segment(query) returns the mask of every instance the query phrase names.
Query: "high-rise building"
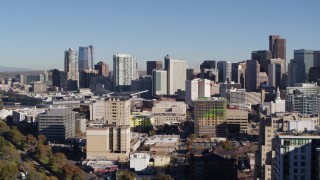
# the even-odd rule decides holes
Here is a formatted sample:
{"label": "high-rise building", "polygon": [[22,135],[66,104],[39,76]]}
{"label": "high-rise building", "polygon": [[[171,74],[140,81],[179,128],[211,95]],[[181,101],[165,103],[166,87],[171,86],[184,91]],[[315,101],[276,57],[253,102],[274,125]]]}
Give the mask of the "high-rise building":
{"label": "high-rise building", "polygon": [[167,70],[167,94],[170,95],[174,95],[178,90],[179,89],[185,89],[186,73],[187,64],[186,60],[179,60],[171,59],[168,54],[166,57],[165,55],[165,70]]}
{"label": "high-rise building", "polygon": [[77,52],[74,50],[70,48],[69,49],[65,51],[64,58],[65,65],[64,67],[67,77],[68,82],[69,80],[76,81],[76,83],[78,86],[79,88],[79,75],[77,59]]}
{"label": "high-rise building", "polygon": [[204,60],[204,61],[200,66],[201,71],[203,69],[212,69],[216,68],[216,61],[214,60]]}
{"label": "high-rise building", "polygon": [[288,87],[290,87],[294,86],[295,83],[304,83],[305,81],[305,62],[300,59],[291,59],[289,64],[288,65]]}
{"label": "high-rise building", "polygon": [[60,107],[52,107],[47,110],[43,113],[39,114],[38,119],[38,130],[39,134],[41,134],[45,135],[47,140],[54,143],[64,143],[65,140],[69,138],[73,138],[75,135],[75,112],[72,111],[72,108],[68,107],[64,107],[58,106]]}
{"label": "high-rise building", "polygon": [[218,61],[217,64],[217,68],[219,71],[219,82],[231,81],[232,73],[231,75],[232,71],[231,70],[232,66],[231,68],[231,63],[226,61]]}
{"label": "high-rise building", "polygon": [[115,91],[130,91],[131,89],[131,84],[132,80],[136,80],[138,78],[136,57],[129,54],[119,54],[117,53],[113,55],[113,87]]}
{"label": "high-rise building", "polygon": [[257,60],[247,60],[246,63],[246,77],[245,81],[246,85],[246,90],[250,92],[251,91],[256,91],[260,85],[266,82],[268,82],[268,77],[266,73],[264,72],[260,72],[260,65]]}
{"label": "high-rise building", "polygon": [[167,71],[165,70],[154,70],[152,73],[152,96],[162,95],[166,95],[167,93]]}
{"label": "high-rise building", "polygon": [[226,110],[227,102],[225,98],[216,98],[210,97],[212,98],[200,98],[193,101],[194,111],[194,133],[198,136],[208,135],[210,137],[225,137],[226,135],[226,128],[224,124],[226,121]]}
{"label": "high-rise building", "polygon": [[93,67],[94,59],[93,61],[94,55],[94,46],[92,45],[85,47],[79,47],[79,63],[78,61],[79,68],[78,68],[80,72],[86,70],[93,69]]}
{"label": "high-rise building", "polygon": [[101,61],[97,63],[94,67],[95,70],[98,70],[98,74],[105,77],[109,76],[109,68],[108,64],[105,63]]}
{"label": "high-rise building", "polygon": [[303,61],[305,65],[305,75],[306,73],[305,77],[308,82],[309,75],[308,77],[309,69],[315,65],[313,65],[314,63],[314,51],[312,50],[300,49],[298,50],[294,50],[294,59],[298,61]]}
{"label": "high-rise building", "polygon": [[269,85],[275,88],[280,87],[281,84],[282,74],[284,74],[283,69],[283,61],[279,59],[270,59],[272,60],[268,60],[268,79]]}
{"label": "high-rise building", "polygon": [[154,69],[159,70],[163,68],[162,65],[163,65],[162,63],[164,62],[160,61],[147,61],[147,75],[152,75],[152,72]]}
{"label": "high-rise building", "polygon": [[286,39],[281,39],[279,35],[270,35],[269,38],[269,52],[270,50],[272,54],[272,58],[277,59],[279,58],[284,60],[285,62],[286,58]]}
{"label": "high-rise building", "polygon": [[139,77],[139,79],[135,80],[132,81],[132,91],[145,91],[145,92],[141,94],[141,98],[147,99],[151,99],[152,97],[152,76],[147,75],[143,75],[145,76]]}
{"label": "high-rise building", "polygon": [[314,63],[313,61],[313,67],[319,67],[320,65],[320,51],[314,51],[314,55],[313,59]]}
{"label": "high-rise building", "polygon": [[267,50],[260,50],[258,51],[253,51],[251,54],[251,59],[253,60],[257,60],[259,62],[260,66],[260,71],[263,72],[268,72],[268,65],[267,60],[273,59],[272,58],[272,52]]}
{"label": "high-rise building", "polygon": [[98,70],[93,70],[89,69],[91,70],[85,70],[80,72],[80,88],[89,88],[90,86],[91,80],[93,77],[98,75]]}
{"label": "high-rise building", "polygon": [[309,82],[318,82],[318,81],[320,78],[320,66],[316,66],[318,67],[313,67],[309,69]]}
{"label": "high-rise building", "polygon": [[104,125],[96,127],[91,127],[87,128],[87,159],[105,159],[115,161],[127,161],[129,157],[131,136],[130,129],[130,110],[131,104],[129,98],[121,97],[108,97],[104,103],[105,113],[104,117],[106,121]]}
{"label": "high-rise building", "polygon": [[211,81],[206,79],[202,79],[198,78],[199,79],[187,80],[186,81],[186,89],[185,87],[186,95],[185,100],[188,105],[192,105],[192,101],[199,98],[204,97],[210,97],[211,95]]}
{"label": "high-rise building", "polygon": [[57,69],[53,69],[52,71],[51,69],[52,77],[52,85],[56,87],[65,88],[67,87],[67,80],[66,73],[64,71],[60,71]]}

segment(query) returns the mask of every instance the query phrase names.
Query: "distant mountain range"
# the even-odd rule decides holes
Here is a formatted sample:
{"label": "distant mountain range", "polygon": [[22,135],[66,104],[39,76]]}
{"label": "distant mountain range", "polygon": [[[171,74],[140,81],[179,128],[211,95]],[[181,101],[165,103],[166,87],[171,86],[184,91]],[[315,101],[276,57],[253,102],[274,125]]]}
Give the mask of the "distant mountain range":
{"label": "distant mountain range", "polygon": [[26,68],[22,68],[10,67],[6,67],[0,66],[0,72],[8,72],[23,71],[31,71],[31,69]]}

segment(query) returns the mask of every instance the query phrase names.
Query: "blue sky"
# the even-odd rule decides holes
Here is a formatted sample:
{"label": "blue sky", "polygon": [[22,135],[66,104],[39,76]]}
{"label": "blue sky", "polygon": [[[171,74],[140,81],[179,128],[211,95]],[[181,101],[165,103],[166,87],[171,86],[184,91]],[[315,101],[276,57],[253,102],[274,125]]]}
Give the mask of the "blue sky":
{"label": "blue sky", "polygon": [[287,62],[293,55],[293,49],[303,49],[320,50],[320,25],[319,21],[320,15],[320,1],[274,0],[267,1],[247,0],[194,1],[178,0],[121,0],[117,1],[99,0],[92,1],[72,0],[39,1],[34,0],[22,1],[11,0],[0,2],[0,66],[23,67],[40,70],[56,68],[63,68],[63,52],[70,47],[77,49],[81,46],[86,46],[91,44],[95,45],[95,62],[102,60],[106,62],[112,67],[112,56],[114,52],[129,53],[137,57],[139,69],[144,69],[147,60],[163,60],[164,55],[169,54],[172,58],[188,60],[189,67],[193,67],[197,64],[197,60],[203,61],[204,59],[223,60],[234,62],[249,59],[252,50],[268,49],[268,34],[278,34],[287,39]]}

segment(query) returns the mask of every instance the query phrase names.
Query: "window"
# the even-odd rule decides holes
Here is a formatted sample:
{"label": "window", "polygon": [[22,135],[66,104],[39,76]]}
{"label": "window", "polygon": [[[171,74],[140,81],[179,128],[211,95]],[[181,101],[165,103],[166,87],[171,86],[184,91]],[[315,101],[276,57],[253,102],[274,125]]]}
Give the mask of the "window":
{"label": "window", "polygon": [[306,172],[306,171],[303,167],[301,170],[302,175],[303,174],[307,173]]}
{"label": "window", "polygon": [[294,166],[297,166],[297,162],[294,162]]}
{"label": "window", "polygon": [[296,169],[294,169],[294,173],[298,173],[298,170]]}
{"label": "window", "polygon": [[305,162],[301,162],[301,166],[305,167],[303,166],[305,166]]}
{"label": "window", "polygon": [[294,159],[297,160],[298,159],[298,155],[294,155]]}

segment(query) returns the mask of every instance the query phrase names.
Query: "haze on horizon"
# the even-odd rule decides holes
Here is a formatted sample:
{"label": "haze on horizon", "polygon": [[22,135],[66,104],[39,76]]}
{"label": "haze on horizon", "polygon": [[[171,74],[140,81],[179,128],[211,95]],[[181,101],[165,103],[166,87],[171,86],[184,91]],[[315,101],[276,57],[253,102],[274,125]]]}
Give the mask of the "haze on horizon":
{"label": "haze on horizon", "polygon": [[91,44],[95,46],[95,62],[104,61],[112,68],[112,54],[117,53],[128,53],[137,57],[139,70],[145,70],[146,61],[155,60],[161,60],[167,54],[176,59],[187,59],[189,68],[195,67],[197,61],[210,60],[224,60],[234,62],[249,59],[252,51],[268,49],[268,36],[272,34],[279,34],[283,38],[287,39],[287,63],[292,58],[294,49],[303,49],[319,50],[320,35],[319,10],[320,1],[314,0],[306,2],[284,0],[286,1],[256,1],[252,0],[244,1],[194,1],[188,2],[180,0],[174,1],[149,1],[145,0],[131,1],[127,0],[121,1],[105,1],[101,0],[93,1],[65,1],[61,0],[53,1],[2,1],[0,8],[1,35],[0,54],[0,66],[24,68],[39,70],[58,68],[63,70],[64,58],[64,50],[71,48],[78,50],[79,46],[87,46]]}

